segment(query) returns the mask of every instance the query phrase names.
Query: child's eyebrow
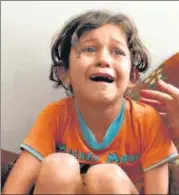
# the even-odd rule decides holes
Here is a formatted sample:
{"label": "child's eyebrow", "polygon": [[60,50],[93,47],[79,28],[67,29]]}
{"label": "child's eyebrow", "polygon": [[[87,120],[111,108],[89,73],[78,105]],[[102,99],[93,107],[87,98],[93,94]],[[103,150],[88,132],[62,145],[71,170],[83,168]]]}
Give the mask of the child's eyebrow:
{"label": "child's eyebrow", "polygon": [[122,46],[126,47],[127,45],[121,41],[117,40],[118,39],[111,38],[111,40]]}
{"label": "child's eyebrow", "polygon": [[[92,42],[99,42],[98,38],[94,37],[89,37],[91,38],[86,38],[85,40],[85,37],[83,41],[83,39],[81,40],[83,43]],[[117,43],[117,44],[122,46],[124,47],[128,46],[126,44],[121,41],[117,40],[118,39],[111,38],[112,41]]]}
{"label": "child's eyebrow", "polygon": [[85,43],[88,42],[98,42],[98,39],[94,37],[89,37],[91,38],[86,38],[85,40],[85,38],[81,40],[81,41]]}

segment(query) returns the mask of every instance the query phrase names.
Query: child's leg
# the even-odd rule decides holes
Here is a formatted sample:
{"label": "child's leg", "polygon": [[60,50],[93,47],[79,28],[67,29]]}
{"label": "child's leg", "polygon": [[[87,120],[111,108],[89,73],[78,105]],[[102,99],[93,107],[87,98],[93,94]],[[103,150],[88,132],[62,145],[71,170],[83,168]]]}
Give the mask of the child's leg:
{"label": "child's leg", "polygon": [[71,155],[62,153],[57,153],[49,156],[45,158],[42,162],[41,168],[39,173],[34,191],[34,194],[78,194],[82,193],[82,183],[80,173],[80,169],[78,161]]}
{"label": "child's leg", "polygon": [[85,187],[85,192],[88,194],[139,194],[139,193],[129,178],[123,170],[118,166],[114,164],[98,164],[100,165],[96,165],[90,168],[87,173],[85,179],[86,186]]}

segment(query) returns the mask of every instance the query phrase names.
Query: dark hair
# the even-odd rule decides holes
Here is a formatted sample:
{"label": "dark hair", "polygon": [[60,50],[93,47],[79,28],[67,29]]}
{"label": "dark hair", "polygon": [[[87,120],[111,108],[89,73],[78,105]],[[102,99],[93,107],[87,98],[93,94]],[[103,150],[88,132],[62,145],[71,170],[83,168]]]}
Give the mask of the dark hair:
{"label": "dark hair", "polygon": [[122,28],[126,35],[128,47],[130,51],[131,57],[132,66],[131,75],[131,81],[133,77],[134,69],[136,69],[140,72],[146,71],[149,65],[149,59],[147,50],[139,38],[137,30],[134,23],[126,16],[122,14],[113,14],[106,11],[88,11],[76,17],[71,20],[67,24],[57,36],[52,44],[51,55],[53,63],[50,70],[50,74],[49,79],[55,82],[56,87],[63,86],[67,93],[73,91],[72,86],[65,86],[60,77],[57,73],[57,67],[63,66],[68,71],[69,65],[69,56],[71,48],[79,39],[84,33],[88,32],[93,29],[95,29],[105,24],[111,24],[118,25]]}

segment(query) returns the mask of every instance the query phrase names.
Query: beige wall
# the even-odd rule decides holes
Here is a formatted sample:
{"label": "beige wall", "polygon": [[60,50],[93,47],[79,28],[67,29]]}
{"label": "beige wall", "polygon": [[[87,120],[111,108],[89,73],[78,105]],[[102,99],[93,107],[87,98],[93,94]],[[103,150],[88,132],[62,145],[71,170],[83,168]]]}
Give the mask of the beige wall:
{"label": "beige wall", "polygon": [[2,43],[1,48],[1,144],[4,149],[8,149],[19,152],[19,144],[32,126],[37,115],[44,106],[50,102],[59,99],[65,95],[63,90],[56,90],[52,88],[52,83],[48,80],[48,76],[51,59],[50,58],[50,48],[51,38],[57,29],[61,27],[66,19],[75,14],[88,9],[104,8],[129,14],[134,20],[139,30],[141,37],[150,51],[152,56],[152,65],[148,72],[150,72],[164,60],[177,51],[179,51],[179,2],[121,2],[94,1],[90,2],[81,1],[79,2],[37,2],[25,1],[5,2],[1,2],[1,23],[1,39]]}

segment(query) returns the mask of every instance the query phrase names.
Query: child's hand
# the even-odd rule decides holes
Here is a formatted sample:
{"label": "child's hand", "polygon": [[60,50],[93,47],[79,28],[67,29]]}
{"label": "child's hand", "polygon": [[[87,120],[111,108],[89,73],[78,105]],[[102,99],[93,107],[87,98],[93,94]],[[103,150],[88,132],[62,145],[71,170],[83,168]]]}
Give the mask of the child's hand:
{"label": "child's hand", "polygon": [[179,89],[161,80],[159,80],[157,84],[158,91],[150,90],[141,90],[141,96],[140,101],[148,104],[156,108],[158,111],[160,115],[164,120],[166,123],[166,119],[170,125],[168,126],[172,129],[171,134],[171,136],[175,139],[179,139]]}

